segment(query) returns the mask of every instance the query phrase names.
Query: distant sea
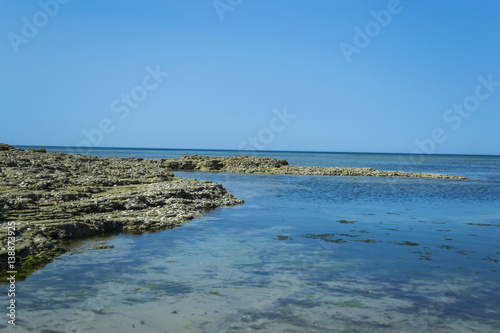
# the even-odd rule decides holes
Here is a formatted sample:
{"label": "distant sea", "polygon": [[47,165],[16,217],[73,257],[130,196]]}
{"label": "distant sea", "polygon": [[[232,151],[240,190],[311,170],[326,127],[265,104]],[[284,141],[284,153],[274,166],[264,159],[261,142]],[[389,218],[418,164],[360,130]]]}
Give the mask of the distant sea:
{"label": "distant sea", "polygon": [[[419,156],[396,154],[277,152],[244,152],[251,155],[284,158],[292,165],[311,166],[369,167],[381,170],[441,173],[470,177],[469,180],[367,177],[313,176],[174,172],[179,177],[211,180],[223,184],[229,192],[246,201],[242,206],[218,208],[178,228],[139,235],[118,234],[76,242],[69,252],[16,284],[17,325],[5,331],[87,332],[451,332],[500,332],[500,156],[442,155]],[[106,157],[170,158],[190,154],[222,156],[243,154],[237,151],[94,148],[87,154]],[[96,242],[114,245],[113,249],[91,250]],[[46,147],[48,151],[75,153],[74,148]],[[8,327],[6,319],[0,328]]]}

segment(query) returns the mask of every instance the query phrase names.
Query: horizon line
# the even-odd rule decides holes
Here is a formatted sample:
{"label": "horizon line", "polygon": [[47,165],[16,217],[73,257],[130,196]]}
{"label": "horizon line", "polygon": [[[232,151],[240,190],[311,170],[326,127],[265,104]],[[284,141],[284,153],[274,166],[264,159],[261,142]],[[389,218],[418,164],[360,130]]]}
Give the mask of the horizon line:
{"label": "horizon line", "polygon": [[[318,151],[310,150],[312,151],[294,150],[249,150],[227,149],[203,148],[157,148],[135,147],[87,147],[84,149],[112,149],[135,150],[166,150],[183,151],[181,150],[190,151],[226,151],[246,153],[256,153],[260,152],[265,153],[305,153],[328,154],[376,154],[399,155],[413,155],[436,156],[491,156],[500,157],[500,155],[492,154],[479,154],[457,153],[440,153],[424,154],[393,152],[365,152],[343,151]],[[77,150],[82,148],[76,146],[52,145],[16,145],[12,144],[11,146],[20,148],[25,147],[48,148],[60,148],[73,149]]]}

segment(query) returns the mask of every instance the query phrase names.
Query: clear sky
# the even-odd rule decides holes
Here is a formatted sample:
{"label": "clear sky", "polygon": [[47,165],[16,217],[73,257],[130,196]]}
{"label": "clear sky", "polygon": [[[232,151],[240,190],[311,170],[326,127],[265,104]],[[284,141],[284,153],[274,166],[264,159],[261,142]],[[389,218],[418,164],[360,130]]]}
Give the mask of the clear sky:
{"label": "clear sky", "polygon": [[500,154],[500,1],[434,1],[428,0],[374,1],[224,0],[208,1],[150,0],[146,1],[108,0],[48,0],[34,1],[0,0],[0,93],[1,99],[0,142],[17,145],[43,145],[120,147],[293,150],[310,151]]}

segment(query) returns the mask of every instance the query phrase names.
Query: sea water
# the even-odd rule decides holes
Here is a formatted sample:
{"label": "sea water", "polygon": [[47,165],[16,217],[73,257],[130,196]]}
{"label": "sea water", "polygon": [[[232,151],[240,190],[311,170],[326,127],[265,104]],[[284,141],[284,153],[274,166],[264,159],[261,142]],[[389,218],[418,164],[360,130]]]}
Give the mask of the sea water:
{"label": "sea water", "polygon": [[[253,155],[284,158],[294,165],[319,166],[370,167],[377,169],[442,173],[469,176],[470,180],[211,173],[175,172],[176,177],[207,179],[221,183],[235,196],[246,201],[242,206],[216,208],[178,228],[139,235],[121,234],[94,238],[79,242],[65,254],[16,284],[16,327],[11,331],[74,332],[428,332],[500,332],[500,156],[428,155],[417,160],[411,155],[260,152]],[[220,156],[239,154],[232,151],[197,151],[118,149],[93,149],[92,155],[152,158],[178,157],[187,154]],[[111,249],[93,250],[95,244],[115,245]],[[54,148],[53,151],[73,152],[69,149]],[[6,319],[0,328],[9,328]]]}

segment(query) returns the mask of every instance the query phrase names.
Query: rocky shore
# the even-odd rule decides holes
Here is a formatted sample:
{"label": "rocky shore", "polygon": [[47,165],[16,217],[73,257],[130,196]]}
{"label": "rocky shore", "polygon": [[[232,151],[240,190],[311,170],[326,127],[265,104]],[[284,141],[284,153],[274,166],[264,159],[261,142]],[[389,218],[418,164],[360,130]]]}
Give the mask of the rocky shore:
{"label": "rocky shore", "polygon": [[161,160],[133,158],[106,158],[58,153],[48,153],[43,149],[19,149],[0,143],[0,268],[7,269],[9,225],[15,225],[15,235],[16,267],[20,268],[27,259],[32,263],[42,263],[64,252],[64,242],[71,239],[77,239],[109,232],[134,232],[155,231],[173,227],[202,214],[203,211],[221,206],[230,206],[244,203],[225,190],[222,185],[210,182],[175,178]]}
{"label": "rocky shore", "polygon": [[256,173],[279,174],[310,175],[351,176],[393,177],[433,178],[452,179],[468,179],[467,177],[428,173],[415,173],[396,171],[382,171],[370,168],[352,168],[330,167],[302,167],[289,165],[287,161],[283,159],[243,156],[214,157],[195,155],[187,155],[179,158],[163,159],[162,163],[168,170],[201,171],[235,173]]}
{"label": "rocky shore", "polygon": [[436,174],[411,173],[396,171],[381,171],[368,168],[340,168],[302,167],[292,166],[284,159],[267,158],[246,156],[216,157],[189,155],[178,158],[157,159],[98,157],[60,153],[48,153],[43,149],[18,149],[5,144],[0,145],[0,268],[7,268],[9,223],[15,225],[16,266],[20,267],[27,259],[35,263],[42,262],[64,252],[64,241],[111,232],[135,232],[156,231],[176,226],[197,216],[201,216],[203,211],[221,206],[230,206],[244,203],[225,190],[222,185],[210,182],[175,178],[171,170],[240,173],[354,176],[439,178],[467,179],[465,177]]}

